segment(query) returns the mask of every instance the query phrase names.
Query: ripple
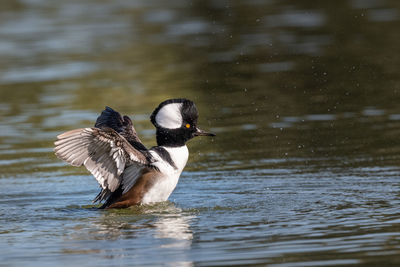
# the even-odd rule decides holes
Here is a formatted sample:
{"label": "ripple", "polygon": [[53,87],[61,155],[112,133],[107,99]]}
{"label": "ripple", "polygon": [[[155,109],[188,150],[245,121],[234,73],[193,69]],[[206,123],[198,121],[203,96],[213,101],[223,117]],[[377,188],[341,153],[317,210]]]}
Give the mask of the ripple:
{"label": "ripple", "polygon": [[32,82],[46,81],[51,80],[63,78],[68,78],[77,77],[93,72],[98,68],[95,64],[87,62],[72,62],[68,63],[65,63],[53,65],[41,66],[35,66],[4,70],[0,76],[0,83],[6,84],[9,83],[20,83],[29,81]]}
{"label": "ripple", "polygon": [[285,26],[298,27],[305,27],[305,28],[322,26],[325,22],[326,19],[324,14],[316,11],[304,10],[293,10],[291,11],[286,11],[278,15],[272,15],[265,17],[265,22],[267,26],[274,27],[281,27]]}

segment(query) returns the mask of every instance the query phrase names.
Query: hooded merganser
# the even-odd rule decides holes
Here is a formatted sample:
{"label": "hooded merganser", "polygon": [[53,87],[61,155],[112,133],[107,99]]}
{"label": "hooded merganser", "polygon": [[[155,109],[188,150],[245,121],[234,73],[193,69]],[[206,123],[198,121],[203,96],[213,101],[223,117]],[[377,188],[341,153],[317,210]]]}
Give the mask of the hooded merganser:
{"label": "hooded merganser", "polygon": [[93,175],[101,186],[101,191],[92,202],[105,201],[101,208],[124,208],[134,205],[166,201],[176,186],[180,175],[186,164],[189,154],[185,143],[192,138],[198,136],[215,136],[215,134],[206,132],[197,127],[198,112],[194,103],[186,99],[171,99],[163,102],[152,112],[150,119],[156,129],[157,146],[147,149],[140,140],[133,126],[131,119],[127,116],[122,116],[111,108],[107,106],[97,119],[94,127],[77,129],[66,132],[58,136],[54,149],[56,156],[74,166],[85,166]]}

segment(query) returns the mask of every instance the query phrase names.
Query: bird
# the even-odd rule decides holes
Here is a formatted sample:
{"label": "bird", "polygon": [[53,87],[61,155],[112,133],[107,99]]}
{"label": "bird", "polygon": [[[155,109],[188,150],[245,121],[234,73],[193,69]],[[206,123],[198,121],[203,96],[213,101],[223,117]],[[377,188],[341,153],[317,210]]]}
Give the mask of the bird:
{"label": "bird", "polygon": [[198,111],[193,101],[183,98],[167,99],[159,104],[150,116],[151,123],[155,126],[157,146],[147,149],[138,136],[131,120],[128,116],[124,116],[107,105],[96,121],[94,127],[76,129],[68,131],[59,135],[54,143],[54,152],[57,157],[73,166],[84,166],[95,178],[102,189],[94,199],[92,203],[103,203],[99,209],[126,208],[136,205],[148,204],[166,201],[172,193],[187,162],[189,154],[186,142],[197,136],[215,136],[214,133],[204,131],[197,127]]}

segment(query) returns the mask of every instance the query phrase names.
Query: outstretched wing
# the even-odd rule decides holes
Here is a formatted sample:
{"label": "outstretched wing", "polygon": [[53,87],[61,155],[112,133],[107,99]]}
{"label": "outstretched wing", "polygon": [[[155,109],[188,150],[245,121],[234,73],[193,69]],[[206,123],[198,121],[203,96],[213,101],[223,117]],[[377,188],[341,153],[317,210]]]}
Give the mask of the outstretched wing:
{"label": "outstretched wing", "polygon": [[143,166],[147,165],[150,163],[145,151],[140,151],[135,148],[122,136],[112,129],[103,127],[102,129],[96,128],[85,128],[69,131],[57,136],[54,149],[56,156],[74,166],[80,166],[84,165],[93,175],[99,183],[103,190],[95,200],[102,200],[106,198],[120,186],[123,173],[127,165],[137,164]]}
{"label": "outstretched wing", "polygon": [[96,128],[110,128],[114,130],[122,136],[135,148],[139,150],[147,150],[145,146],[142,143],[136,132],[132,122],[130,118],[126,115],[122,117],[120,113],[107,106],[106,106],[99,117],[97,119],[95,125]]}

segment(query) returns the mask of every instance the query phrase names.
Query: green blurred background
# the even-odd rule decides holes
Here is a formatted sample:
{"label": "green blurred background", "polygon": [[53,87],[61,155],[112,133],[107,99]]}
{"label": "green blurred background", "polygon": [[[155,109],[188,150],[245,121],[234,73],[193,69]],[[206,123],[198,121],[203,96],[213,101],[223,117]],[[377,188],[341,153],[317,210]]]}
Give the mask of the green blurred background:
{"label": "green blurred background", "polygon": [[397,135],[400,124],[399,89],[400,43],[399,2],[370,0],[322,1],[68,1],[10,1],[0,3],[0,72],[1,142],[4,149],[22,146],[36,147],[38,142],[47,148],[58,131],[91,125],[104,106],[108,105],[129,115],[133,114],[137,129],[148,145],[153,145],[153,129],[147,118],[157,104],[167,98],[186,97],[196,102],[200,110],[200,123],[219,133],[218,142],[212,145],[200,142],[206,151],[214,150],[216,157],[231,160],[270,158],[335,156],[344,157],[360,157],[381,156],[398,151]]}

